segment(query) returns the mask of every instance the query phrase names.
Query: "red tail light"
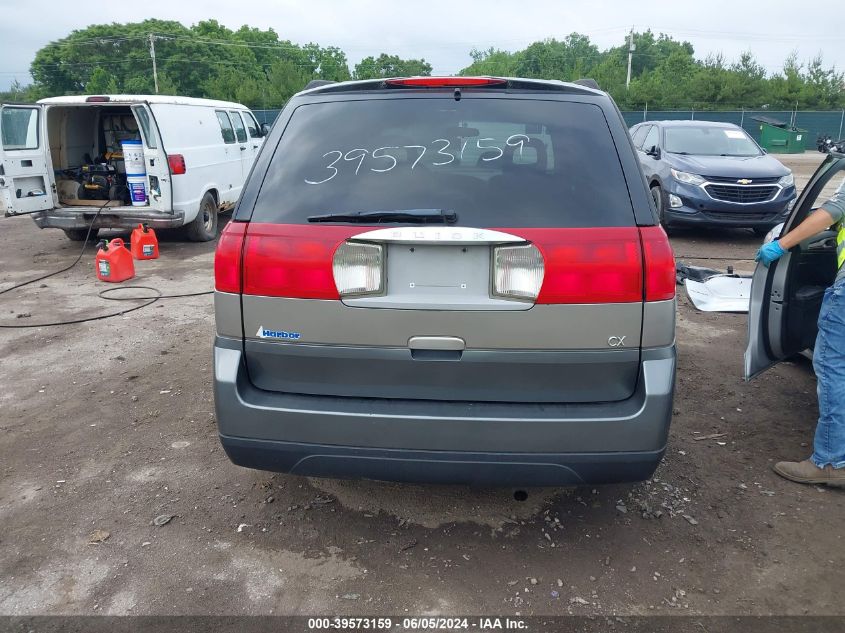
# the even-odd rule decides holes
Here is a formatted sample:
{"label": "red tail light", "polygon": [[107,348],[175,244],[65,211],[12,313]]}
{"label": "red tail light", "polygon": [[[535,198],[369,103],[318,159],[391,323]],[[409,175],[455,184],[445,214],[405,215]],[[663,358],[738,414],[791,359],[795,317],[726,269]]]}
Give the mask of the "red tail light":
{"label": "red tail light", "polygon": [[651,227],[643,227],[639,229],[644,251],[645,280],[645,301],[658,301],[674,299],[676,291],[676,271],[674,255],[667,236],[660,225]]}
{"label": "red tail light", "polygon": [[385,82],[388,86],[409,87],[471,87],[486,86],[505,85],[507,80],[498,78],[484,77],[413,77],[411,78],[389,79]]}
{"label": "red tail light", "polygon": [[500,230],[520,236],[533,243],[542,253],[545,266],[543,283],[536,304],[614,303],[641,302],[643,298],[642,252],[637,227],[623,228],[512,229],[504,228]]}
{"label": "red tail light", "polygon": [[230,222],[220,235],[215,254],[214,266],[216,291],[236,293],[241,293],[241,261],[242,249],[247,223]]}
{"label": "red tail light", "polygon": [[350,237],[367,230],[360,225],[350,226],[322,226],[261,224],[253,223],[248,230],[244,248],[244,263],[243,294],[313,299],[340,299],[333,272],[333,254],[340,244]]}
{"label": "red tail light", "polygon": [[186,173],[186,165],[185,160],[183,155],[179,154],[172,154],[168,156],[168,163],[170,170],[173,175],[180,175]]}

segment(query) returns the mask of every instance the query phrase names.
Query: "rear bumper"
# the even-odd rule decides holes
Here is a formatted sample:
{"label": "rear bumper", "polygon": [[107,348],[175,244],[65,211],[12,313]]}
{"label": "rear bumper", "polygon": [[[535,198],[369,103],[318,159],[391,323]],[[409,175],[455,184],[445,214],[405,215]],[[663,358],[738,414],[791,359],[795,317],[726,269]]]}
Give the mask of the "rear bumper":
{"label": "rear bumper", "polygon": [[[128,209],[107,207],[102,210],[94,223],[94,228],[134,228],[140,223],[145,223],[155,229],[176,228],[184,225],[184,213],[180,211],[170,213],[146,209],[141,207]],[[88,229],[97,213],[97,206],[72,208],[57,208],[32,214],[33,219],[39,228],[80,229]]]}
{"label": "rear bumper", "polygon": [[419,401],[313,396],[263,391],[254,387],[247,378],[240,340],[218,337],[215,343],[215,404],[221,442],[231,460],[241,466],[313,476],[486,485],[570,485],[644,480],[651,475],[664,453],[672,409],[675,369],[675,346],[644,351],[636,393],[629,399],[613,403],[558,405]]}
{"label": "rear bumper", "polygon": [[551,453],[532,453],[425,451],[363,448],[250,439],[221,435],[220,440],[231,461],[237,465],[264,470],[320,477],[369,479],[415,483],[460,484],[480,486],[557,486],[641,481],[651,477],[665,451],[639,452],[563,454]]}

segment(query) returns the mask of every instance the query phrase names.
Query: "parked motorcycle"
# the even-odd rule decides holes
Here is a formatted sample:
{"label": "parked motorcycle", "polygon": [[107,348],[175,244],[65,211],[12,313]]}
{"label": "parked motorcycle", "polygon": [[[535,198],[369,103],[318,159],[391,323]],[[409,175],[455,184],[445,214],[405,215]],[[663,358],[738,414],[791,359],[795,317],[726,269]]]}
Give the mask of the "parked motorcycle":
{"label": "parked motorcycle", "polygon": [[839,153],[845,152],[845,139],[839,139],[838,141],[834,141],[830,135],[819,135],[817,138],[817,150],[822,153],[838,152]]}

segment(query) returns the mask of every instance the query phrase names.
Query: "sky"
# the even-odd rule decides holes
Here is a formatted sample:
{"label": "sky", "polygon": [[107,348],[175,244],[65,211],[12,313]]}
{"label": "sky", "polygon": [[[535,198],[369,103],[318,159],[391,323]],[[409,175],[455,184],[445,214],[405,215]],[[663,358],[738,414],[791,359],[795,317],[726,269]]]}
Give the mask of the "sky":
{"label": "sky", "polygon": [[632,26],[637,30],[652,29],[692,43],[699,59],[710,53],[722,53],[730,62],[749,49],[769,72],[779,71],[786,56],[794,49],[804,63],[821,52],[826,64],[845,69],[845,26],[841,0],[815,0],[803,6],[781,0],[765,2],[711,0],[707,2],[600,0],[589,2],[562,0],[265,0],[235,3],[230,0],[129,0],[86,2],[74,10],[66,0],[0,0],[0,89],[6,89],[15,78],[25,85],[31,81],[28,70],[37,49],[91,23],[132,22],[153,18],[179,21],[187,25],[212,17],[233,30],[244,24],[265,29],[272,27],[283,38],[300,44],[311,42],[343,48],[352,66],[364,57],[385,52],[407,58],[424,58],[433,65],[434,74],[453,74],[470,63],[471,48],[517,50],[543,38],[562,38],[574,31],[588,35],[602,49],[620,44]]}

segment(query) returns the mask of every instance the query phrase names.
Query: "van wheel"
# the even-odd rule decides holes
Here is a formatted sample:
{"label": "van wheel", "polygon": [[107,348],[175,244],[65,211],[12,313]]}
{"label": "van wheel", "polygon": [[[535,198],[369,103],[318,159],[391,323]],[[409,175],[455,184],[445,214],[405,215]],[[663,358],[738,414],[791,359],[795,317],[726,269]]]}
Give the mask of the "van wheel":
{"label": "van wheel", "polygon": [[216,201],[211,193],[206,192],[201,201],[199,211],[195,219],[185,227],[185,234],[188,240],[198,242],[202,242],[214,240],[217,235],[217,219],[218,213]]}
{"label": "van wheel", "polygon": [[88,241],[96,241],[99,229],[92,229],[89,236],[88,229],[65,229],[63,230],[68,239],[77,242],[84,241],[88,235]]}

